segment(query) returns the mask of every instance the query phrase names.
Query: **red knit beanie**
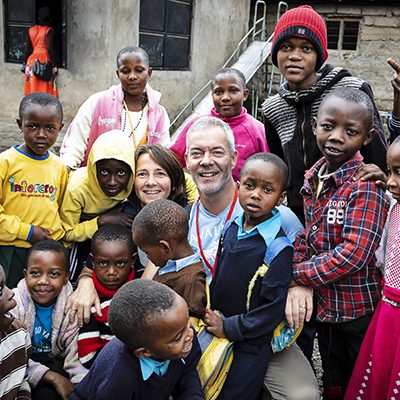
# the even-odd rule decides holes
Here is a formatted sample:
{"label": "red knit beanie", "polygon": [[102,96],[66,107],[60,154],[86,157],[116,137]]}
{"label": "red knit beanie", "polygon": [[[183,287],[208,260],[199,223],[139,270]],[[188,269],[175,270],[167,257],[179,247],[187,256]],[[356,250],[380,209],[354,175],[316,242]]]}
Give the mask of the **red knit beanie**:
{"label": "red knit beanie", "polygon": [[322,17],[309,5],[305,5],[286,11],[278,21],[275,28],[271,52],[273,65],[277,66],[277,55],[279,48],[281,42],[291,37],[295,37],[304,38],[314,45],[317,55],[316,71],[318,71],[328,57],[327,44],[327,34],[326,25]]}

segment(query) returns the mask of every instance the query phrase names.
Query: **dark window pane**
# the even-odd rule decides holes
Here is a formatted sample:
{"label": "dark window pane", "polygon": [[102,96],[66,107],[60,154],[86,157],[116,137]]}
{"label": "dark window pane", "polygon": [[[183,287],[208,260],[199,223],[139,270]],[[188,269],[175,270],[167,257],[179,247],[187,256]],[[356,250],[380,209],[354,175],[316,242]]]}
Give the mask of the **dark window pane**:
{"label": "dark window pane", "polygon": [[13,22],[23,22],[30,23],[34,24],[35,20],[34,11],[34,0],[8,0],[7,5],[7,11],[8,21]]}
{"label": "dark window pane", "polygon": [[27,36],[28,27],[13,26],[8,26],[7,33],[7,50],[6,59],[16,61],[22,61],[25,48],[25,44]]}
{"label": "dark window pane", "polygon": [[327,25],[328,45],[328,49],[338,49],[339,36],[340,26],[340,21],[327,21]]}
{"label": "dark window pane", "polygon": [[157,69],[187,69],[189,65],[190,38],[191,28],[192,0],[141,0],[140,18],[139,27],[139,45],[145,49],[149,54],[151,66]]}
{"label": "dark window pane", "polygon": [[190,5],[180,3],[172,1],[167,1],[167,32],[170,33],[190,35],[191,8]]}
{"label": "dark window pane", "polygon": [[171,37],[166,37],[165,48],[164,67],[174,69],[184,69],[188,68],[189,64],[189,38]]}
{"label": "dark window pane", "polygon": [[140,30],[149,30],[153,31],[162,32],[165,30],[165,0],[141,0],[140,5],[140,25],[139,23]]}
{"label": "dark window pane", "polygon": [[151,34],[141,33],[139,36],[139,46],[143,48],[148,54],[150,59],[150,66],[155,68],[163,66],[163,54],[164,36],[162,35]]}
{"label": "dark window pane", "polygon": [[345,21],[344,24],[343,42],[342,47],[343,50],[356,50],[357,48],[358,36],[359,26],[359,22],[357,21]]}

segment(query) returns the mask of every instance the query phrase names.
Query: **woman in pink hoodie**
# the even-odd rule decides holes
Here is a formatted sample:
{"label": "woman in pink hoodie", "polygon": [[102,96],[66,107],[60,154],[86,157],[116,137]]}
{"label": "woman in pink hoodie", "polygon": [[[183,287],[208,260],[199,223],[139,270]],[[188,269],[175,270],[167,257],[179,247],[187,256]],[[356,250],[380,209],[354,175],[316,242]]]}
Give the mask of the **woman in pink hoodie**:
{"label": "woman in pink hoodie", "polygon": [[82,105],[67,131],[62,144],[60,152],[61,157],[70,170],[76,169],[86,165],[89,152],[95,140],[103,133],[116,129],[123,131],[128,136],[132,138],[135,148],[143,144],[149,144],[160,143],[164,145],[169,145],[169,130],[170,120],[164,107],[159,104],[161,94],[150,87],[148,80],[152,73],[152,69],[149,65],[149,58],[147,54],[142,48],[132,46],[122,49],[117,56],[117,68],[116,73],[121,83],[111,87],[107,90],[93,94]]}
{"label": "woman in pink hoodie", "polygon": [[[238,153],[238,157],[236,165],[232,172],[233,177],[235,181],[239,180],[240,171],[246,159],[253,154],[260,152],[269,152],[264,127],[262,123],[249,115],[243,105],[248,96],[248,92],[244,75],[239,70],[232,68],[224,68],[217,71],[212,81],[211,86],[212,95],[214,106],[210,111],[210,115],[221,119],[225,122],[229,124],[233,132],[235,140],[235,147]],[[186,125],[170,148],[176,153],[183,167],[187,166],[186,165],[184,156],[186,151],[186,136],[190,127],[200,116],[194,118]]]}

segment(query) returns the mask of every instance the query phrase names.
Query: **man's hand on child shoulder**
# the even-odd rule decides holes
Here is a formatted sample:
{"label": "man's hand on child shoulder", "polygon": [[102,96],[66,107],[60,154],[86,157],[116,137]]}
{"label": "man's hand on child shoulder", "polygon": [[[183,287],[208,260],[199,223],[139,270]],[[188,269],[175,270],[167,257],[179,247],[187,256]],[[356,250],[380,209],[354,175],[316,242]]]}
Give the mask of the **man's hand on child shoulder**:
{"label": "man's hand on child shoulder", "polygon": [[213,334],[218,337],[222,338],[226,338],[223,328],[223,323],[224,319],[222,315],[218,310],[214,310],[206,309],[206,313],[204,319],[205,324],[206,323],[207,327],[207,331]]}
{"label": "man's hand on child shoulder", "polygon": [[365,181],[375,181],[376,185],[386,191],[386,187],[387,177],[383,171],[377,166],[374,164],[364,164],[362,168],[358,171],[356,175],[353,179],[353,181],[357,181],[357,180],[361,179]]}
{"label": "man's hand on child shoulder", "polygon": [[48,240],[52,239],[50,235],[51,235],[51,232],[47,229],[43,228],[39,226],[34,226],[32,234],[30,241],[32,244],[42,240]]}

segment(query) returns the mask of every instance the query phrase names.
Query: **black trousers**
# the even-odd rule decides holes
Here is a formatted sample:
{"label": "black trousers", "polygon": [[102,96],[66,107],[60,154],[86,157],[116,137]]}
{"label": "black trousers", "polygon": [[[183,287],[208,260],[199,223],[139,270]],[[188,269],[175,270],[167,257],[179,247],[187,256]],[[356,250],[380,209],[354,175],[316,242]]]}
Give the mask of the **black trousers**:
{"label": "black trousers", "polygon": [[372,313],[357,319],[342,323],[327,323],[317,322],[317,328],[319,349],[323,368],[323,375],[322,380],[325,387],[334,386],[341,387],[343,395],[348,384],[364,337],[373,314]]}
{"label": "black trousers", "polygon": [[[68,375],[63,368],[64,361],[65,360],[53,357],[50,353],[34,353],[31,357],[32,360],[40,363],[48,367],[50,370],[58,373],[69,379]],[[62,400],[62,399],[52,385],[45,383],[40,383],[36,388],[32,388],[32,400]]]}

